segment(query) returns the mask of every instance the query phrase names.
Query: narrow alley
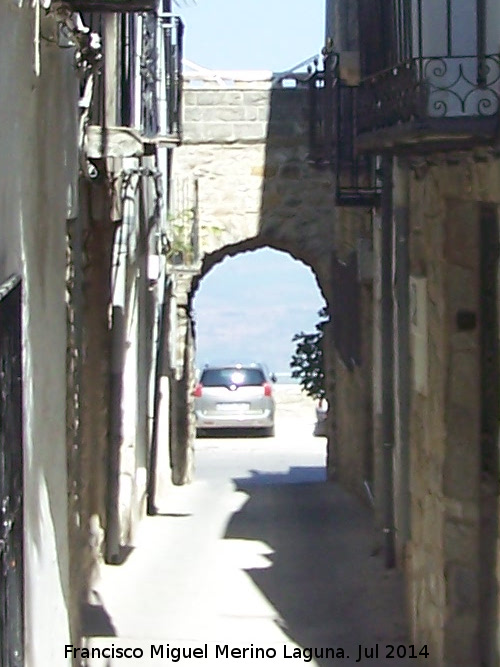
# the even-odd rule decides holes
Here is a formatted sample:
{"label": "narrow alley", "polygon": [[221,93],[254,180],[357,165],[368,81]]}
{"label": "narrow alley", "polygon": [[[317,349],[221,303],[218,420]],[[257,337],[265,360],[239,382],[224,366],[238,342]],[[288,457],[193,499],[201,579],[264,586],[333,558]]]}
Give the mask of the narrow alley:
{"label": "narrow alley", "polygon": [[[171,664],[285,664],[453,667],[500,667],[500,0],[251,0],[0,0],[0,473],[0,667],[144,667]],[[203,377],[212,364],[249,364],[258,375],[243,388],[241,371],[221,385]],[[223,282],[230,292],[211,291],[203,309],[198,300],[219,270],[242,262],[245,255],[258,257],[245,275],[230,267]],[[197,437],[217,425],[240,426],[244,418],[268,437]],[[309,272],[316,298],[301,289],[306,284],[261,258],[277,254]],[[274,380],[291,372],[317,404],[298,397],[298,386]],[[324,407],[321,436],[312,436],[316,408]],[[273,391],[279,407],[275,425]]]}
{"label": "narrow alley", "polygon": [[[374,665],[417,664],[400,659],[385,659],[390,644],[411,655],[403,620],[402,576],[396,571],[387,571],[373,553],[374,538],[368,510],[336,485],[325,483],[325,438],[313,437],[314,403],[300,394],[299,385],[278,386],[277,432],[274,438],[237,437],[203,438],[196,442],[196,479],[191,485],[169,489],[157,517],[148,517],[141,526],[137,544],[121,567],[105,566],[96,605],[87,609],[89,630],[97,636],[89,638],[89,646],[140,647],[145,659],[132,661],[134,665],[170,665],[166,649],[207,647],[208,657],[202,664],[250,664],[289,665],[292,658],[309,661],[307,649],[335,648],[335,659],[317,657],[311,664]],[[227,659],[215,652],[227,645],[230,649],[259,648],[269,651],[264,660],[250,657]],[[379,658],[359,659],[359,644],[369,651],[378,645]],[[92,667],[123,665],[127,660],[90,660]],[[151,658],[151,647],[163,646],[164,660]],[[181,664],[198,664],[195,657]]]}

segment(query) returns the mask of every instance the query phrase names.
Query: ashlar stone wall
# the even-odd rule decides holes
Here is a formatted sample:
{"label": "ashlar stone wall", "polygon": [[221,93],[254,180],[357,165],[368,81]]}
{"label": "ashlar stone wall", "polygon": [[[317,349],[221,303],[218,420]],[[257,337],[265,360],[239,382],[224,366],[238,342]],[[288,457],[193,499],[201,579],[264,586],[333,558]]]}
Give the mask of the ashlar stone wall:
{"label": "ashlar stone wall", "polygon": [[199,211],[204,262],[203,273],[219,258],[220,251],[244,243],[258,247],[269,245],[289,252],[312,266],[316,273],[328,273],[326,267],[333,240],[333,177],[330,171],[316,171],[308,163],[307,88],[273,88],[268,82],[234,84],[235,88],[186,88],[184,100],[184,144],[174,152],[173,180],[197,179],[199,184]]}
{"label": "ashlar stone wall", "polygon": [[[318,171],[308,163],[308,90],[303,87],[274,87],[268,82],[233,82],[230,87],[189,85],[184,92],[184,144],[174,151],[172,176],[174,189],[197,181],[199,209],[201,264],[199,271],[190,281],[177,281],[187,293],[190,301],[200,281],[212,267],[227,256],[267,246],[287,252],[309,265],[316,276],[319,286],[328,303],[332,297],[332,254],[334,242],[334,178],[330,170]],[[173,477],[179,483],[189,478],[190,440],[176,444],[176,462]],[[177,407],[181,415],[188,411],[191,399],[188,391],[183,405]],[[192,428],[178,430],[190,436]],[[178,294],[178,303],[184,303],[184,295]],[[184,354],[181,348],[176,357],[183,359]],[[179,321],[185,317],[181,312]]]}
{"label": "ashlar stone wall", "polygon": [[[331,346],[329,353],[329,363],[333,369],[336,385],[335,397],[334,436],[331,440],[329,447],[336,478],[344,485],[365,501],[368,500],[366,482],[373,493],[374,471],[373,450],[372,390],[371,377],[373,351],[372,347],[373,327],[373,283],[372,276],[367,276],[367,280],[360,282],[359,319],[361,347],[361,364],[348,369],[335,347]],[[337,210],[337,221],[335,235],[335,251],[339,260],[345,262],[350,254],[358,251],[360,240],[371,241],[371,210],[362,208],[346,208]],[[332,298],[335,298],[335,285],[332,285]],[[345,317],[353,316],[346,312]]]}
{"label": "ashlar stone wall", "polygon": [[[185,90],[185,133],[183,145],[174,152],[173,180],[198,179],[202,261],[200,272],[191,283],[191,297],[205,274],[226,256],[265,246],[288,252],[311,267],[327,303],[331,305],[336,297],[333,276],[334,255],[343,261],[361,239],[370,240],[370,210],[343,211],[334,206],[334,174],[329,170],[319,171],[308,163],[308,90],[303,87],[286,88],[270,86],[269,82],[241,82],[227,88],[215,87],[190,87]],[[330,477],[336,477],[366,500],[365,480],[371,481],[373,474],[371,384],[372,333],[371,280],[361,286],[361,331],[363,367],[348,371],[335,351],[333,325],[327,327],[325,353],[328,398],[331,408],[328,429],[328,469]]]}
{"label": "ashlar stone wall", "polygon": [[426,330],[422,339],[412,338],[410,441],[411,453],[411,542],[409,552],[409,600],[415,640],[428,645],[431,665],[443,667],[494,664],[498,656],[498,576],[495,563],[498,559],[498,494],[488,487],[488,474],[481,459],[481,442],[485,435],[481,431],[481,358],[480,341],[481,203],[489,202],[496,208],[499,203],[500,166],[496,157],[485,155],[475,157],[469,154],[414,165],[410,182],[410,208],[411,224],[410,253],[412,276],[423,282],[424,296],[418,307],[417,316],[426,315]]}

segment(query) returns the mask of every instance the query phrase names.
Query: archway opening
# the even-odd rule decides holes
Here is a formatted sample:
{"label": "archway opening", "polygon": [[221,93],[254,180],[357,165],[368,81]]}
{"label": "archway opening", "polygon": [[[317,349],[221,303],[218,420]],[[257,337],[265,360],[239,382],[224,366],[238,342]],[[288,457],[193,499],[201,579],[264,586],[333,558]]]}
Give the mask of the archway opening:
{"label": "archway opening", "polygon": [[318,318],[318,313],[326,304],[311,269],[301,262],[292,258],[288,253],[266,247],[227,257],[207,272],[194,297],[194,312],[196,327],[196,360],[198,368],[207,363],[263,362],[275,373],[279,381],[290,382],[290,360],[296,345],[292,342],[293,335],[301,331],[313,331]]}
{"label": "archway opening", "polygon": [[[318,419],[323,416],[318,409],[318,403],[302,389],[300,381],[292,376],[290,363],[297,346],[295,334],[314,332],[325,302],[313,271],[304,263],[295,259],[287,252],[268,247],[232,248],[215,263],[210,262],[193,296],[193,313],[195,324],[196,358],[197,374],[200,381],[194,401],[198,440],[197,449],[203,449],[200,438],[248,438],[275,437],[274,446],[285,451],[297,441],[297,461],[316,469],[317,479],[325,477],[325,440],[316,438],[326,434],[318,430]],[[272,401],[260,401],[259,388],[255,390],[256,398],[248,401],[240,391],[231,392],[221,383],[221,388],[204,388],[205,378],[229,372],[218,368],[238,365],[262,365],[273,384],[268,388]],[[305,442],[311,443],[304,456],[298,451]],[[289,467],[280,472],[289,474],[293,466],[293,456]],[[266,408],[273,411],[271,416],[263,417]],[[306,457],[315,451],[309,465]]]}

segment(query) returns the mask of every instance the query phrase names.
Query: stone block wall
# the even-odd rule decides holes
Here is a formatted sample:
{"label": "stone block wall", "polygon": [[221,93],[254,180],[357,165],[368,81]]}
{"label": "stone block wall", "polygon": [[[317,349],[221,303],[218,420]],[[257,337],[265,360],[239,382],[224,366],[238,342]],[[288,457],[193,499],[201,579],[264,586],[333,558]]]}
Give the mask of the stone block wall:
{"label": "stone block wall", "polygon": [[[428,645],[431,665],[444,667],[486,664],[485,655],[498,654],[498,574],[479,554],[485,550],[498,556],[498,533],[481,531],[481,522],[498,525],[486,512],[498,515],[497,507],[484,509],[482,494],[481,445],[481,362],[478,336],[480,323],[465,330],[456,325],[459,312],[475,313],[479,317],[480,226],[479,209],[481,202],[499,203],[497,184],[500,175],[498,160],[485,156],[476,162],[471,155],[460,155],[453,162],[439,161],[435,165],[415,164],[410,182],[411,236],[410,240],[411,274],[426,278],[427,352],[426,384],[417,388],[415,382],[415,366],[422,362],[412,353],[410,436],[411,458],[411,540],[408,565],[409,583],[409,604],[412,617],[414,640]],[[488,581],[488,602],[481,594],[481,581]],[[491,590],[497,603],[491,605]]]}
{"label": "stone block wall", "polygon": [[[373,306],[372,281],[369,279],[360,286],[361,365],[348,370],[335,347],[328,358],[333,367],[327,370],[335,376],[335,398],[333,410],[334,428],[329,441],[329,456],[334,463],[336,478],[345,486],[354,492],[364,501],[368,500],[364,481],[373,482],[372,389],[371,373],[372,367]],[[370,211],[361,209],[337,209],[336,215],[337,222],[335,230],[335,251],[341,262],[353,251],[357,251],[359,239],[370,239],[371,217]],[[336,284],[331,284],[331,299],[336,300]]]}
{"label": "stone block wall", "polygon": [[264,143],[273,138],[282,144],[284,138],[291,142],[298,141],[304,148],[307,143],[308,121],[306,112],[308,99],[308,89],[304,87],[285,88],[271,87],[270,82],[254,82],[243,85],[234,84],[232,88],[213,87],[193,88],[185,88],[183,103],[183,145],[220,144],[241,144]]}
{"label": "stone block wall", "polygon": [[[173,179],[179,181],[198,179],[201,261],[200,275],[194,278],[190,295],[191,299],[203,276],[224,257],[248,250],[267,246],[287,252],[309,265],[317,277],[318,285],[328,303],[332,297],[332,256],[335,239],[334,178],[330,170],[317,171],[308,163],[308,139],[307,88],[271,88],[268,82],[249,82],[231,87],[186,88],[184,102],[184,144],[175,151],[173,161]],[[333,405],[333,382],[331,388],[330,401]],[[190,444],[186,442],[180,447],[189,450]],[[333,361],[328,368],[333,374]],[[183,402],[189,406],[189,397]]]}
{"label": "stone block wall", "polygon": [[232,88],[186,88],[184,102],[184,144],[174,153],[173,179],[199,179],[199,209],[202,254],[207,256],[223,248],[253,239],[261,246],[269,245],[286,250],[310,264],[315,271],[318,262],[326,267],[333,240],[333,202],[334,184],[331,172],[314,170],[308,163],[308,141],[307,88],[271,88],[269,83],[254,82]]}
{"label": "stone block wall", "polygon": [[265,140],[269,117],[269,103],[270,91],[269,86],[253,90],[245,89],[226,89],[218,87],[214,88],[185,89],[183,103],[184,122],[183,120],[183,144],[252,143]]}

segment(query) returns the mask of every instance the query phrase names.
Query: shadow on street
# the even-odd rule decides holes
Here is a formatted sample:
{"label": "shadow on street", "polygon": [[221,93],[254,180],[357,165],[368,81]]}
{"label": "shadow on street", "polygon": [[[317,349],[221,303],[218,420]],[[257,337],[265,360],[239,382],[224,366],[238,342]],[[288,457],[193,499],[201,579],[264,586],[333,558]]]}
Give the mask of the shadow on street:
{"label": "shadow on street", "polygon": [[[233,516],[226,531],[226,539],[254,540],[266,543],[271,549],[272,567],[265,569],[248,569],[247,573],[281,616],[284,630],[291,639],[302,647],[326,647],[343,648],[348,657],[341,664],[392,665],[416,664],[418,660],[385,659],[386,643],[408,646],[407,631],[404,620],[403,581],[399,572],[384,570],[380,558],[374,555],[374,539],[370,514],[367,508],[333,484],[321,482],[326,474],[323,468],[291,468],[288,474],[261,474],[254,470],[251,479],[234,479],[238,490],[248,495],[248,502]],[[357,660],[360,644],[369,650],[379,643],[379,658]],[[319,665],[332,664],[330,659],[315,658]]]}

